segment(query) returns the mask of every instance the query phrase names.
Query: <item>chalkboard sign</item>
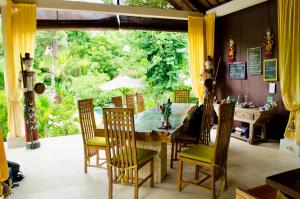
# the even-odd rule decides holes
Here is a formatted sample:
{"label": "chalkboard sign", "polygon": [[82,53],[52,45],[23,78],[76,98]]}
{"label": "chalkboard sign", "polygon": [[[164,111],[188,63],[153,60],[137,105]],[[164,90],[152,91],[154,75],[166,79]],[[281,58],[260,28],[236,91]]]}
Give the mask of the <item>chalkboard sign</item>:
{"label": "chalkboard sign", "polygon": [[261,73],[262,58],[262,54],[261,47],[258,47],[254,48],[248,48],[247,51],[247,74],[250,75],[260,75]]}
{"label": "chalkboard sign", "polygon": [[244,62],[232,62],[234,63],[229,63],[229,70],[228,77],[231,79],[245,79],[246,71],[246,63]]}
{"label": "chalkboard sign", "polygon": [[277,81],[277,59],[267,59],[269,60],[264,60],[263,71],[264,80],[267,81]]}

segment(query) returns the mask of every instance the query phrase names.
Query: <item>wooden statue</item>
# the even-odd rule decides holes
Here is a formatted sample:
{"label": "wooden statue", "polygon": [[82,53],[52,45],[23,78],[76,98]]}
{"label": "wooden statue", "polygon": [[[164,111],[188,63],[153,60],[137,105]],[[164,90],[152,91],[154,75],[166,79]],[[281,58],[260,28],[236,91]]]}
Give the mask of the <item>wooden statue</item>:
{"label": "wooden statue", "polygon": [[[33,59],[31,58],[29,53],[25,53],[25,57],[23,59],[21,56],[21,62],[22,70],[20,73],[19,82],[19,86],[23,90],[24,94],[24,114],[25,124],[26,144],[26,148],[29,149],[35,149],[40,147],[40,143],[38,140],[37,122],[36,117],[35,96],[34,87],[35,77],[35,73],[32,69],[32,65]],[[24,69],[25,66],[25,71]]]}
{"label": "wooden statue", "polygon": [[206,60],[205,61],[205,67],[206,79],[213,79],[213,70],[214,72],[213,60],[211,56],[207,56]]}
{"label": "wooden statue", "polygon": [[228,46],[228,61],[231,62],[235,62],[235,58],[236,46],[235,40],[232,38],[230,38]]}
{"label": "wooden statue", "polygon": [[273,54],[274,38],[272,31],[270,28],[268,28],[264,37],[264,44],[263,42],[264,50],[264,55],[266,59],[268,59],[272,58]]}

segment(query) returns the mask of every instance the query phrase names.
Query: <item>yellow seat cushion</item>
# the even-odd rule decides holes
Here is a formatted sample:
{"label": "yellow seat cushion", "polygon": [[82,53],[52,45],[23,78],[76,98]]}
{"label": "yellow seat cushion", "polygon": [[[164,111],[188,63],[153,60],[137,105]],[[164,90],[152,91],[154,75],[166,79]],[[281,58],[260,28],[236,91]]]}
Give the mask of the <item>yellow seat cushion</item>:
{"label": "yellow seat cushion", "polygon": [[184,151],[180,152],[180,157],[188,158],[190,159],[202,161],[208,163],[212,163],[213,156],[214,152],[214,148],[209,146],[202,145],[198,145],[196,146],[191,148]]}
{"label": "yellow seat cushion", "polygon": [[87,141],[87,145],[90,146],[100,146],[105,147],[106,145],[106,138],[104,137],[96,137],[92,138]]}
{"label": "yellow seat cushion", "polygon": [[137,148],[137,154],[138,164],[141,164],[146,162],[152,158],[157,154],[157,152],[149,149]]}
{"label": "yellow seat cushion", "polygon": [[[152,158],[157,154],[157,152],[152,150],[140,148],[137,148],[137,157],[138,163],[139,165],[144,163],[148,161]],[[120,156],[116,156],[116,157],[115,161],[118,162],[122,160],[118,157]],[[128,157],[129,161],[131,158],[132,157]]]}

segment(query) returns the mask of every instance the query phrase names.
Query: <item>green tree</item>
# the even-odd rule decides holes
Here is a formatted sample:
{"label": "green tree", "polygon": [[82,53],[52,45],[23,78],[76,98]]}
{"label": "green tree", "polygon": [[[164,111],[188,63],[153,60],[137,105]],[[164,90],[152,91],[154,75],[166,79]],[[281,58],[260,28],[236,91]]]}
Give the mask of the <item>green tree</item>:
{"label": "green tree", "polygon": [[[37,71],[40,73],[44,73],[45,71],[50,72],[50,86],[51,84],[50,91],[51,95],[54,96],[56,91],[55,90],[55,86],[56,70],[60,70],[59,55],[65,48],[67,45],[67,36],[66,32],[62,31],[44,31],[37,35],[38,44],[39,43],[40,43],[37,47],[38,51],[36,53],[37,61],[34,62],[34,68],[40,68],[36,65],[39,64],[44,65],[44,70],[43,71]],[[49,77],[49,73],[48,75],[45,77]],[[48,69],[45,70],[46,69],[48,65]]]}
{"label": "green tree", "polygon": [[51,136],[57,136],[66,135],[77,134],[80,132],[78,127],[79,123],[78,116],[74,113],[76,113],[77,107],[73,96],[67,94],[61,91],[58,91],[59,95],[61,98],[59,102],[59,103],[53,105],[53,110],[49,116],[49,130],[51,134]]}
{"label": "green tree", "polygon": [[173,6],[169,4],[170,3],[166,0],[146,0],[148,1],[140,0],[124,0],[124,4],[126,5],[142,7],[155,8],[169,9],[173,8]]}
{"label": "green tree", "polygon": [[0,90],[4,90],[5,86],[4,88],[4,67],[3,60],[0,60]]}
{"label": "green tree", "polygon": [[149,88],[153,89],[153,92],[159,94],[163,93],[167,91],[172,91],[180,85],[179,71],[187,71],[187,61],[185,53],[186,53],[186,38],[181,34],[176,33],[138,32],[135,36],[133,42],[135,41],[139,47],[145,51],[146,56],[149,63],[146,67],[146,81]]}
{"label": "green tree", "polygon": [[53,110],[52,103],[51,105],[51,100],[45,95],[41,95],[36,97],[36,115],[37,119],[39,136],[42,137],[47,137],[51,136],[50,132],[48,131],[49,125],[49,117],[51,114]]}
{"label": "green tree", "polygon": [[4,141],[6,140],[7,135],[8,131],[7,122],[7,104],[5,92],[2,90],[0,90],[0,128],[2,129]]}
{"label": "green tree", "polygon": [[111,103],[111,98],[112,96],[121,95],[121,93],[117,91],[104,91],[100,90],[99,86],[109,80],[109,78],[107,75],[103,74],[96,75],[90,74],[90,75],[75,77],[73,78],[72,85],[69,89],[70,92],[75,96],[77,100],[91,98],[95,99],[94,100],[94,105],[97,107],[104,107],[108,104]]}

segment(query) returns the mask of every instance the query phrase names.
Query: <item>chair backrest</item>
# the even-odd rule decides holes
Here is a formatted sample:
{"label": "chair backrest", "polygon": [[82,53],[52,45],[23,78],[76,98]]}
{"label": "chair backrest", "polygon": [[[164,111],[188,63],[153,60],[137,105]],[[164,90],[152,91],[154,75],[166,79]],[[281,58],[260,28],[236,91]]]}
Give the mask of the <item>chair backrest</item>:
{"label": "chair backrest", "polygon": [[231,133],[233,122],[235,105],[231,103],[227,103],[219,105],[218,124],[217,135],[215,144],[215,148],[214,163],[218,168],[222,168],[226,166],[227,160],[228,151]]}
{"label": "chair backrest", "polygon": [[[132,109],[128,108],[103,108],[103,116],[107,147],[107,157],[108,164],[112,166],[113,176],[114,179],[118,179],[119,176],[125,174],[129,182],[133,183],[133,176],[132,169],[126,169],[137,165],[137,155],[135,135],[134,120],[134,114]],[[124,169],[126,170],[124,174]]]}
{"label": "chair backrest", "polygon": [[174,102],[177,103],[189,103],[189,92],[191,91],[187,90],[175,90],[174,95]]}
{"label": "chair backrest", "polygon": [[210,141],[210,134],[211,128],[213,124],[213,100],[214,102],[213,95],[211,94],[207,94],[204,98],[203,108],[202,117],[201,127],[200,134],[198,141],[198,143],[209,146]]}
{"label": "chair backrest", "polygon": [[144,94],[142,93],[136,93],[136,97],[137,101],[138,112],[143,112],[145,110],[144,103]]}
{"label": "chair backrest", "polygon": [[78,100],[78,107],[79,115],[81,130],[83,138],[84,145],[86,144],[87,140],[94,137],[95,135],[95,131],[96,125],[94,115],[94,110],[93,99],[86,99],[82,100]]}
{"label": "chair backrest", "polygon": [[135,108],[134,95],[132,94],[126,94],[126,100],[127,108],[129,108],[133,109],[133,110],[135,114]]}
{"label": "chair backrest", "polygon": [[112,98],[112,103],[113,103],[115,107],[123,107],[122,96],[115,96],[113,97]]}

